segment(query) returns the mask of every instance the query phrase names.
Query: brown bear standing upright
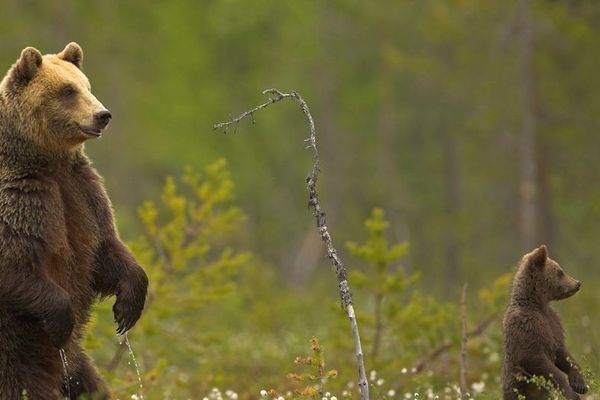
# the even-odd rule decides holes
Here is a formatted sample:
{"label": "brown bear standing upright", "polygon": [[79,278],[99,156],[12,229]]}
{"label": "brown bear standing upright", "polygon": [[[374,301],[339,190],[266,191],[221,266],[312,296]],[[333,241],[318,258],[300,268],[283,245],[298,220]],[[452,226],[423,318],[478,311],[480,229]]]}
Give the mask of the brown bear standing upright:
{"label": "brown bear standing upright", "polygon": [[[99,137],[112,116],[91,93],[89,82],[81,70],[83,54],[79,46],[72,42],[59,54],[42,56],[38,50],[28,46],[0,83],[0,400],[20,399],[25,390],[29,399],[55,399],[60,395],[75,399],[83,395],[95,398],[109,398],[108,391],[80,346],[82,334],[95,298],[117,295],[113,310],[119,333],[125,332],[133,326],[141,315],[147,291],[147,277],[118,236],[114,226],[111,206],[101,179],[84,153],[83,144],[87,139]],[[69,384],[64,384],[59,348],[64,349],[68,363]]]}
{"label": "brown bear standing upright", "polygon": [[523,380],[532,376],[543,376],[562,392],[567,399],[580,399],[579,394],[587,393],[587,387],[577,364],[565,346],[562,326],[558,316],[549,306],[549,301],[565,299],[573,295],[579,290],[581,283],[564,272],[558,263],[548,257],[546,247],[542,246],[524,256],[519,265],[513,281],[510,303],[503,319],[505,357],[504,361],[503,382],[504,400],[516,400],[519,394],[525,395],[527,399],[549,399],[549,392]]}

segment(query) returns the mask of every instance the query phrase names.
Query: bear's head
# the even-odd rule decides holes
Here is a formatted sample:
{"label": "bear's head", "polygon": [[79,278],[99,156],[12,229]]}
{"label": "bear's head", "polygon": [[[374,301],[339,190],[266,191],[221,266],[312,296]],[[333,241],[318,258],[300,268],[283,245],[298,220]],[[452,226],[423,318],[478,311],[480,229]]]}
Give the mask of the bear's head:
{"label": "bear's head", "polygon": [[565,273],[559,264],[548,256],[547,247],[543,245],[527,254],[523,257],[516,275],[513,287],[513,291],[518,290],[520,297],[527,298],[536,302],[546,303],[553,300],[559,300],[567,298],[577,293],[581,286],[581,282],[569,275]]}
{"label": "bear's head", "polygon": [[91,92],[90,83],[81,70],[83,55],[81,47],[75,43],[70,43],[58,54],[42,55],[36,48],[28,47],[23,50],[20,57],[8,72],[0,84],[0,95],[3,99],[4,107],[20,132],[44,147],[59,150],[71,149],[91,138],[99,137],[111,118],[111,114],[96,98]]}

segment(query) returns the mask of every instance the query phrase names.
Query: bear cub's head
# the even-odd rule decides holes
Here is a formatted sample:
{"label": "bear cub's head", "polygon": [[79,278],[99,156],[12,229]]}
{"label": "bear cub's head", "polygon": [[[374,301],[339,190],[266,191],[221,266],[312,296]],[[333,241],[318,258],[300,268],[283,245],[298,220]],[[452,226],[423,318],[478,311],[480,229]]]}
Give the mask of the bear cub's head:
{"label": "bear cub's head", "polygon": [[535,296],[544,302],[568,298],[578,292],[581,286],[581,282],[569,275],[565,273],[559,264],[548,256],[547,247],[543,245],[523,257],[515,278],[515,282],[520,290],[530,292],[528,293],[520,293],[530,296]]}
{"label": "bear cub's head", "polygon": [[91,138],[99,137],[111,118],[110,113],[91,92],[90,83],[82,71],[83,52],[79,45],[73,42],[67,45],[59,54],[42,55],[36,48],[28,47],[23,50],[20,57],[0,83],[0,94],[4,101],[4,106],[10,117],[18,119],[14,125],[19,127],[20,132],[41,145],[54,148],[67,149],[74,147]]}

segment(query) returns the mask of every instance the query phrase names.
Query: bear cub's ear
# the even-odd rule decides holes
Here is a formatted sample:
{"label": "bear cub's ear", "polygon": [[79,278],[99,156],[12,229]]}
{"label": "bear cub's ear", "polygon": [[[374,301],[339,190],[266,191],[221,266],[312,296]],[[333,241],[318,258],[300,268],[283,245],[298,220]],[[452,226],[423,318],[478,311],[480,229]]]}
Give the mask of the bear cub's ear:
{"label": "bear cub's ear", "polygon": [[32,47],[26,47],[21,53],[19,60],[14,64],[12,72],[12,82],[14,86],[26,85],[35,75],[39,69],[42,63],[42,55],[38,50]]}
{"label": "bear cub's ear", "polygon": [[71,42],[66,46],[62,52],[58,54],[59,58],[60,58],[75,65],[80,69],[82,68],[83,52],[80,46],[76,42]]}
{"label": "bear cub's ear", "polygon": [[542,245],[530,253],[526,257],[528,265],[531,266],[540,268],[545,266],[548,255],[547,249],[545,245]]}

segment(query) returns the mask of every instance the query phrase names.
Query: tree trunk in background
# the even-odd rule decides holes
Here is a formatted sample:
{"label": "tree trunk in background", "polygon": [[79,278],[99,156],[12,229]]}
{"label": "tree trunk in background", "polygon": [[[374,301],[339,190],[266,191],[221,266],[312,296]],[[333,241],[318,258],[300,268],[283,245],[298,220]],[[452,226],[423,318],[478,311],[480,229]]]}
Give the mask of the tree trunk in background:
{"label": "tree trunk in background", "polygon": [[[398,196],[398,192],[400,181],[398,175],[395,161],[397,157],[397,152],[395,136],[398,134],[397,129],[397,125],[395,116],[397,112],[394,101],[395,82],[393,70],[388,61],[380,54],[380,61],[378,71],[378,94],[379,102],[377,118],[378,118],[376,135],[378,139],[377,160],[376,158],[378,172],[376,177],[377,183],[378,201],[381,207],[385,210],[392,227],[396,226],[395,210],[396,202],[393,196]],[[394,190],[390,191],[390,185]]]}
{"label": "tree trunk in background", "polygon": [[522,129],[519,144],[520,168],[519,203],[519,222],[522,251],[528,251],[539,244],[539,226],[538,203],[539,192],[538,183],[538,167],[536,137],[536,105],[533,57],[534,47],[530,4],[530,0],[520,0],[520,17],[521,39],[520,48],[522,91]]}
{"label": "tree trunk in background", "polygon": [[323,252],[319,236],[315,231],[312,224],[305,234],[300,247],[292,262],[290,277],[293,284],[302,286],[308,282],[317,266],[318,266]]}
{"label": "tree trunk in background", "polygon": [[[335,121],[337,113],[337,91],[335,75],[333,71],[334,63],[332,56],[335,52],[335,47],[332,43],[335,27],[335,11],[328,2],[323,2],[320,8],[320,16],[318,26],[322,54],[321,58],[322,62],[317,69],[317,95],[319,100],[318,107],[315,107],[316,125],[321,134],[320,139],[320,150],[323,168],[326,172],[321,182],[325,181],[324,188],[324,200],[327,204],[328,213],[326,217],[330,224],[335,225],[336,214],[340,207],[343,194],[341,183],[344,178],[345,172],[338,154],[345,154],[343,147],[345,140],[339,136]],[[319,237],[311,226],[304,236],[301,247],[297,252],[291,265],[290,280],[295,284],[302,285],[311,277],[318,265],[323,253]]]}
{"label": "tree trunk in background", "polygon": [[318,81],[317,92],[320,100],[318,110],[318,119],[316,123],[321,133],[320,139],[322,143],[321,149],[323,164],[328,164],[324,168],[327,172],[323,179],[327,181],[325,186],[326,200],[329,212],[327,216],[330,223],[335,223],[336,215],[340,208],[343,195],[343,187],[342,182],[347,172],[341,164],[342,160],[338,155],[345,154],[344,145],[348,138],[341,138],[337,129],[335,120],[337,115],[337,100],[338,94],[336,76],[333,69],[335,64],[332,58],[336,55],[335,43],[333,43],[338,22],[336,18],[334,5],[324,1],[321,5],[321,13],[318,27],[322,54],[322,63],[318,70]]}
{"label": "tree trunk in background", "polygon": [[[56,45],[61,46],[66,46],[67,43],[71,41],[67,39],[68,34],[67,33],[68,18],[67,11],[67,3],[63,0],[53,0],[51,7],[51,15],[52,23],[51,27],[52,31],[52,39],[55,43],[50,43],[52,47]],[[49,52],[60,52],[64,47],[60,47],[55,49],[49,49]]]}
{"label": "tree trunk in background", "polygon": [[399,80],[400,73],[397,66],[390,61],[384,54],[386,49],[383,45],[380,50],[377,81],[378,92],[377,132],[374,132],[378,140],[377,144],[376,161],[377,175],[373,177],[376,181],[376,205],[384,209],[390,224],[391,239],[395,242],[408,240],[408,222],[406,216],[406,208],[408,194],[407,185],[402,176],[399,165],[404,149],[399,147],[401,133],[399,125],[398,108],[399,98],[397,94],[402,90],[402,84]]}
{"label": "tree trunk in background", "polygon": [[555,257],[557,252],[555,245],[556,243],[556,222],[553,211],[553,205],[551,189],[548,180],[548,156],[550,153],[540,140],[538,143],[538,158],[539,162],[538,166],[539,192],[540,235],[539,240],[550,248]]}
{"label": "tree trunk in background", "polygon": [[457,232],[459,225],[457,219],[460,209],[460,174],[459,159],[456,139],[454,134],[447,130],[444,134],[444,145],[445,193],[445,250],[445,257],[447,268],[446,276],[449,281],[454,283],[458,282],[459,274],[459,258],[460,254],[458,242]]}

